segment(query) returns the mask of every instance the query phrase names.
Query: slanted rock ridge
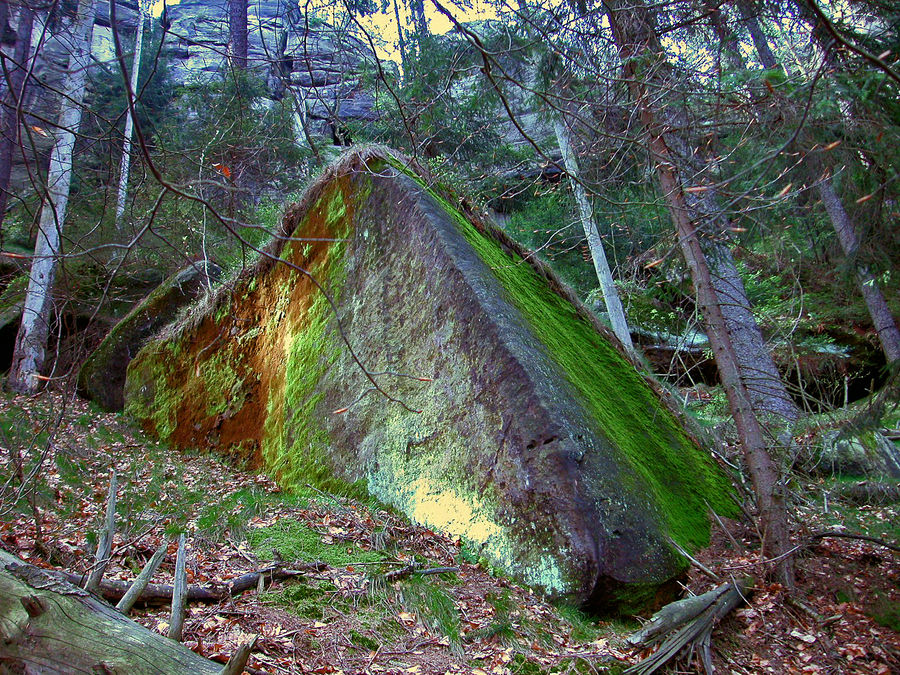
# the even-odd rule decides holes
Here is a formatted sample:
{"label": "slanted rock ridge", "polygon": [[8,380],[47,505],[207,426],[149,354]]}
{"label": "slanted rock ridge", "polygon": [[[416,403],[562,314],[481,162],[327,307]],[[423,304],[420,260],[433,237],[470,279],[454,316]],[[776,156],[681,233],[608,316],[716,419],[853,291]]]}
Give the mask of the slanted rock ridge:
{"label": "slanted rock ridge", "polygon": [[631,613],[670,597],[686,565],[670,541],[691,549],[708,541],[707,503],[724,514],[731,511],[728,483],[622,351],[566,293],[548,270],[530,261],[530,255],[464,215],[413,164],[380,148],[347,152],[286,212],[281,233],[258,263],[184,323],[147,345],[129,365],[125,409],[149,431],[179,447],[209,447],[264,466],[287,485],[313,483],[325,489],[352,493],[365,490],[430,527],[460,535],[492,563],[554,597],[606,611]]}

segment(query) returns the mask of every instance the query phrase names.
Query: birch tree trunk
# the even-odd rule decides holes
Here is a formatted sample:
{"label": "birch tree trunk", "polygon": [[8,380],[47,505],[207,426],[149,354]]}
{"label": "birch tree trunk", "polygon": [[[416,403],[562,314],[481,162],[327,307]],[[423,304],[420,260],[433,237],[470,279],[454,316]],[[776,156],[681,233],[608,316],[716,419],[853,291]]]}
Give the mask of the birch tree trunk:
{"label": "birch tree trunk", "polygon": [[408,0],[410,15],[414,30],[418,38],[422,38],[428,35],[429,31],[424,9],[424,0]]}
{"label": "birch tree trunk", "polygon": [[[655,106],[660,104],[655,95],[650,94],[645,79],[660,78],[662,48],[653,27],[651,14],[646,5],[629,0],[609,0],[606,5],[625,79],[646,135],[648,148],[679,239],[679,243],[691,274],[697,300],[741,442],[744,460],[756,494],[764,556],[774,558],[779,580],[791,589],[795,583],[790,549],[789,523],[782,485],[777,467],[768,451],[764,432],[751,403],[750,393],[742,378],[738,354],[722,309],[725,302],[717,291],[708,259],[700,240],[700,224],[693,219],[696,211],[688,201],[678,169],[678,157],[670,150],[670,137],[677,142],[670,125],[663,120]],[[664,82],[653,81],[654,91],[665,91]]]}
{"label": "birch tree trunk", "polygon": [[[128,182],[130,171],[131,155],[134,120],[129,107],[126,111],[126,116],[122,154],[120,165],[120,172],[115,215],[115,227],[121,233],[123,215],[126,207]],[[138,26],[135,41],[134,54],[130,79],[130,86],[136,97],[138,90],[140,65],[141,61],[144,25],[146,19],[143,3],[139,0],[138,5]]]}
{"label": "birch tree trunk", "polygon": [[82,114],[82,108],[94,21],[95,0],[80,0],[73,26],[72,49],[68,63],[68,70],[64,83],[56,141],[52,149],[34,256],[32,261],[29,283],[25,298],[21,323],[17,336],[8,378],[10,388],[17,392],[30,394],[40,389],[40,371],[44,366],[53,299],[52,292],[59,255],[61,234],[65,218],[71,183],[73,152]]}
{"label": "birch tree trunk", "polygon": [[[23,3],[19,10],[16,43],[13,56],[14,63],[8,65],[9,78],[5,104],[0,123],[0,226],[2,226],[8,202],[13,153],[18,140],[20,124],[20,108],[26,86],[25,77],[27,73],[31,47],[31,37],[33,26],[34,12],[28,5]],[[4,9],[8,11],[8,7],[4,4]],[[5,26],[5,19],[0,26]]]}
{"label": "birch tree trunk", "polygon": [[580,217],[613,331],[619,340],[631,353],[634,349],[624,311],[618,294],[593,215],[593,209],[583,185],[580,181],[580,174],[578,164],[569,140],[568,130],[560,120],[556,119],[553,124],[557,141],[579,210]]}

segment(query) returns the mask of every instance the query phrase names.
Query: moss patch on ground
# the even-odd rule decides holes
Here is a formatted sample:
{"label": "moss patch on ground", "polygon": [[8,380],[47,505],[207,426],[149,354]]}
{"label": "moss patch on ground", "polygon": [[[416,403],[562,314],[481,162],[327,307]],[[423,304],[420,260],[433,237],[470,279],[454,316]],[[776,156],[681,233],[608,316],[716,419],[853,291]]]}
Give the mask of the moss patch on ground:
{"label": "moss patch on ground", "polygon": [[322,561],[333,567],[344,567],[355,564],[364,563],[368,564],[381,562],[385,557],[379,552],[364,550],[358,542],[352,541],[336,543],[323,543],[323,534],[297,521],[283,519],[274,525],[252,530],[248,533],[248,540],[256,554],[262,559],[273,559],[273,551],[278,551],[282,559],[310,562]]}

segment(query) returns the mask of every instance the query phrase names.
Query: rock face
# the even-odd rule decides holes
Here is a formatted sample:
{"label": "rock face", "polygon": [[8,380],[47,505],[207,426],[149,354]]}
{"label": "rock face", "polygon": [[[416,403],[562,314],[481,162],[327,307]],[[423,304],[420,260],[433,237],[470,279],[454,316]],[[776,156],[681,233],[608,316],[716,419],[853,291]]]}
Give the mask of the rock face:
{"label": "rock face", "polygon": [[[304,16],[300,9],[280,0],[259,0],[248,5],[249,69],[267,80],[272,99],[282,98],[288,81],[297,97],[297,126],[304,123],[311,134],[342,141],[343,125],[352,120],[370,121],[376,118],[374,95],[363,88],[362,75],[367,64],[375,64],[375,55],[365,42],[347,31]],[[192,86],[220,77],[224,68],[228,41],[227,0],[183,0],[167,9],[169,26],[163,49],[171,68],[171,80],[175,85]],[[29,86],[24,107],[31,124],[46,128],[46,120],[56,120],[58,114],[59,90],[71,48],[68,23],[47,25],[45,12],[39,12],[35,18],[32,45],[41,44],[32,75],[47,87]],[[92,52],[95,62],[109,68],[116,62],[108,1],[97,2]],[[117,30],[125,48],[131,53],[138,20],[137,7],[132,1],[116,2]],[[21,159],[21,153],[15,153],[11,186],[15,192],[32,190],[31,177]],[[52,145],[52,136],[32,133],[28,137],[38,156],[45,157]],[[0,42],[2,52],[11,58],[18,15],[12,11],[6,31],[13,42]],[[5,82],[0,77],[0,97],[5,93]],[[298,130],[298,142],[305,144],[307,139]]]}
{"label": "rock face", "polygon": [[[250,69],[268,79],[272,98],[281,98],[287,81],[299,93],[301,114],[308,119],[314,133],[329,135],[336,132],[340,124],[349,120],[371,120],[375,118],[374,97],[362,89],[361,74],[366,63],[374,63],[375,55],[363,41],[346,30],[325,24],[303,14],[299,7],[277,0],[263,0],[248,4],[248,63]],[[185,84],[201,82],[222,72],[228,41],[227,0],[183,0],[168,9],[172,39],[167,49],[172,58],[173,80]]]}
{"label": "rock face", "polygon": [[84,397],[94,401],[106,411],[118,411],[124,408],[124,387],[127,367],[133,357],[154,333],[173,320],[180,309],[198,299],[221,275],[220,268],[209,262],[199,262],[188,266],[166,279],[152,292],[117,323],[80,369],[78,379],[78,393]]}
{"label": "rock face", "polygon": [[[269,249],[287,262],[261,261],[201,311],[146,346],[129,365],[125,410],[150,432],[177,446],[212,448],[266,465],[285,485],[315,483],[330,490],[366,488],[372,494],[432,528],[460,535],[495,565],[552,596],[607,611],[631,612],[666,598],[686,565],[668,539],[692,549],[708,541],[707,505],[730,512],[729,487],[708,456],[693,443],[650,386],[584,310],[575,307],[545,270],[533,266],[511,242],[472,222],[386,152],[370,150],[345,155],[285,214],[283,232],[293,237]],[[309,271],[328,292],[336,311],[303,270]]]}
{"label": "rock face", "polygon": [[12,278],[0,294],[0,373],[7,371],[11,364],[11,359],[22,314],[28,282],[28,277],[23,275]]}

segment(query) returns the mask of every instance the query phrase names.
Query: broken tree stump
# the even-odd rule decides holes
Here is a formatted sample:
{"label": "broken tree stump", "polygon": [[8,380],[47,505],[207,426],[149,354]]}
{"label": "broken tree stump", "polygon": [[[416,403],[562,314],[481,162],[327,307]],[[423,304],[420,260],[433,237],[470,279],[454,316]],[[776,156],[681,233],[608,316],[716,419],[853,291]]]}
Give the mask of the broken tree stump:
{"label": "broken tree stump", "polygon": [[739,581],[729,581],[702,595],[685,598],[667,605],[654,615],[649,623],[628,638],[628,642],[636,647],[646,647],[662,642],[658,650],[648,657],[623,672],[631,675],[650,675],[672,660],[686,647],[691,649],[698,648],[705,672],[709,674],[713,673],[710,651],[710,636],[715,625],[731,611],[745,602],[746,595],[753,586],[753,579],[745,578]]}

